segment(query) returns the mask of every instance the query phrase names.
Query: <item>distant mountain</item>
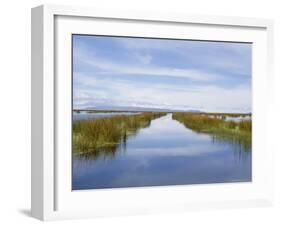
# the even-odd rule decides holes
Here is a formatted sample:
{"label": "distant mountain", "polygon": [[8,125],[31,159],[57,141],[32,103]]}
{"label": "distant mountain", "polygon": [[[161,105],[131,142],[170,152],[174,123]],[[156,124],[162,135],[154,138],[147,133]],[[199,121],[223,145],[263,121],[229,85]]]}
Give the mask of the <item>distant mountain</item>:
{"label": "distant mountain", "polygon": [[88,108],[84,109],[75,109],[77,110],[102,111],[123,111],[140,112],[148,112],[152,111],[163,112],[201,112],[198,110],[192,110],[194,109],[188,110],[182,110],[176,109],[178,110],[172,109],[157,108],[145,107],[130,107],[126,106],[110,107],[103,106],[103,107]]}

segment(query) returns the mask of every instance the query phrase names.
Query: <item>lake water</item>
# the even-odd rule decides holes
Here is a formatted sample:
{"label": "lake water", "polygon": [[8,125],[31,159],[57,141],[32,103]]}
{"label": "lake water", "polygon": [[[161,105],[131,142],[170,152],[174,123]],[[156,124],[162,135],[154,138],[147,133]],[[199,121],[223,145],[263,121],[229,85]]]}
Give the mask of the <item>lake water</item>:
{"label": "lake water", "polygon": [[245,120],[251,120],[251,116],[237,117],[230,117],[228,116],[224,119],[227,121],[232,121],[237,122]]}
{"label": "lake water", "polygon": [[182,124],[177,121],[172,119],[172,113],[166,116],[153,120],[149,127],[142,129],[134,136],[128,137],[126,143],[120,146],[114,155],[108,156],[102,156],[98,158],[89,156],[79,157],[74,157],[73,162],[73,178],[72,185],[74,190],[79,189],[111,188],[126,187],[190,184],[209,183],[234,182],[244,182],[251,181],[252,176],[251,169],[251,150],[246,150],[240,146],[232,142],[225,140],[218,140],[207,134],[198,134],[187,128]]}

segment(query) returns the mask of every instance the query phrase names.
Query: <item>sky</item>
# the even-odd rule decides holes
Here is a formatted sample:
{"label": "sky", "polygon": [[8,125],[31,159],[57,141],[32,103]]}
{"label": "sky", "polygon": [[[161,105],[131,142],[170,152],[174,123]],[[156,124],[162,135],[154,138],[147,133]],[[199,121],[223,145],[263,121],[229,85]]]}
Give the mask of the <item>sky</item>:
{"label": "sky", "polygon": [[252,45],[248,43],[236,43],[181,40],[133,38],[84,35],[73,35],[73,108],[78,109],[110,108],[133,107],[158,108],[176,110],[197,110],[209,112],[251,112],[251,89]]}

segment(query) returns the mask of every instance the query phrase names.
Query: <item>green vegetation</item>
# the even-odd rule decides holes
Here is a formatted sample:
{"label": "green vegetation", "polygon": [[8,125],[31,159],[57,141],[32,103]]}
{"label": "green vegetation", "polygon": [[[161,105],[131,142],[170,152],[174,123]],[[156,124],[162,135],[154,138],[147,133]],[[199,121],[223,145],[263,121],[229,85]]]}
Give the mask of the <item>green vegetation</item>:
{"label": "green vegetation", "polygon": [[[227,117],[243,117],[245,114],[231,114],[209,113],[185,113],[173,113],[172,118],[180,122],[186,126],[186,127],[191,129],[196,132],[201,133],[207,133],[213,136],[214,141],[227,141],[236,145],[238,145],[244,150],[251,150],[251,139],[252,123],[251,119],[249,120],[233,121],[228,121],[224,119]],[[249,114],[244,116],[250,116]]]}
{"label": "green vegetation", "polygon": [[148,127],[153,119],[166,115],[166,113],[152,112],[147,112],[134,115],[121,115],[115,116],[108,118],[101,118],[93,120],[87,120],[75,121],[73,124],[73,146],[74,154],[90,154],[97,157],[103,154],[110,155],[114,155],[119,145],[126,144],[127,137],[136,134],[140,128]]}
{"label": "green vegetation", "polygon": [[[114,156],[117,150],[126,145],[127,137],[136,135],[139,129],[148,127],[152,120],[163,116],[167,114],[162,112],[144,112],[139,114],[129,115],[118,115],[107,118],[100,118],[92,120],[73,121],[73,153],[76,155],[90,156],[92,158],[96,158],[102,156]],[[215,142],[227,142],[241,148],[241,150],[251,150],[251,136],[252,124],[251,119],[246,118],[239,121],[226,120],[227,116],[232,118],[239,117],[243,118],[251,116],[251,114],[208,113],[174,112],[172,118],[183,124],[188,128],[196,132],[210,134]]]}
{"label": "green vegetation", "polygon": [[251,117],[251,113],[209,113],[201,112],[199,113],[191,113],[193,114],[202,115],[214,117],[219,118],[223,118],[230,117],[234,118],[239,117]]}

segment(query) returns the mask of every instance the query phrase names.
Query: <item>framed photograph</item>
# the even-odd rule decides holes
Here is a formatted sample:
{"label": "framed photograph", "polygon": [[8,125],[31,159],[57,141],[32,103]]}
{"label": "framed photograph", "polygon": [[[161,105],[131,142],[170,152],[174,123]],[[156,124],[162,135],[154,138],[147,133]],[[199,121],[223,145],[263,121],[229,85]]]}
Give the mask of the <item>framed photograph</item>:
{"label": "framed photograph", "polygon": [[272,40],[273,24],[270,20],[246,18],[224,17],[113,11],[74,7],[46,5],[32,9],[32,216],[44,220],[183,211],[196,209],[246,207],[272,205],[272,153],[266,141],[267,131],[266,119],[270,112],[269,100],[272,81]]}

